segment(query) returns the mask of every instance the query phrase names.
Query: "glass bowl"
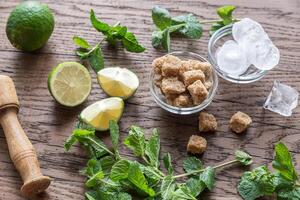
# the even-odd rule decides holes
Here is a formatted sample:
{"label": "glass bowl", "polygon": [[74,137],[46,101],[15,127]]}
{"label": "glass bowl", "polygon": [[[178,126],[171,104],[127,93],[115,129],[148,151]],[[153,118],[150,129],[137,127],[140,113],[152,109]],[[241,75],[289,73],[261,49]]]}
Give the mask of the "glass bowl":
{"label": "glass bowl", "polygon": [[213,67],[218,74],[220,76],[224,79],[234,83],[240,83],[242,84],[254,82],[260,79],[267,74],[268,70],[260,70],[251,65],[246,72],[239,76],[234,76],[227,73],[221,70],[218,66],[216,58],[216,53],[219,47],[220,48],[226,41],[231,40],[233,40],[232,33],[232,24],[224,27],[223,27],[215,32],[211,37],[209,41],[208,48],[208,58]]}
{"label": "glass bowl", "polygon": [[[171,113],[182,115],[187,115],[199,112],[200,111],[207,107],[212,101],[215,95],[218,85],[218,77],[214,69],[212,69],[212,73],[210,81],[212,82],[212,85],[209,91],[208,97],[199,105],[191,107],[184,108],[172,106],[168,104],[167,104],[166,100],[164,96],[161,92],[160,88],[157,87],[155,83],[155,74],[153,68],[152,69],[150,73],[150,91],[156,103],[162,108],[167,111]],[[176,51],[176,52],[169,53],[169,55],[177,56],[179,58],[183,60],[187,60],[191,59],[196,60],[203,62],[208,62],[206,59],[199,55],[195,53],[189,52]]]}

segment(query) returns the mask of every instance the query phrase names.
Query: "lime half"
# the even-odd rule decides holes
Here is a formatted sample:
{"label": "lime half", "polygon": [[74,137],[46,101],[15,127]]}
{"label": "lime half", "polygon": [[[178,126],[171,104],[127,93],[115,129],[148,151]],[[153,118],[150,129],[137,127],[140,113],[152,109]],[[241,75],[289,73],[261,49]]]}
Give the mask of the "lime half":
{"label": "lime half", "polygon": [[88,70],[82,65],[76,62],[64,62],[55,67],[50,73],[48,79],[48,87],[51,94],[57,102],[65,106],[72,107],[79,105],[85,101],[89,95],[91,90],[91,77]]}
{"label": "lime half", "polygon": [[123,99],[125,99],[129,98],[134,94],[137,89],[139,85],[139,80],[137,76],[131,71],[125,68],[115,67],[110,67],[102,69],[98,73],[98,81],[103,90],[110,96],[115,97],[119,97]]}
{"label": "lime half", "polygon": [[109,121],[112,120],[119,121],[123,113],[124,107],[124,103],[122,99],[118,97],[111,97],[96,102],[86,108],[81,112],[80,117],[84,122],[92,126],[97,130],[102,131],[108,130],[109,128]]}

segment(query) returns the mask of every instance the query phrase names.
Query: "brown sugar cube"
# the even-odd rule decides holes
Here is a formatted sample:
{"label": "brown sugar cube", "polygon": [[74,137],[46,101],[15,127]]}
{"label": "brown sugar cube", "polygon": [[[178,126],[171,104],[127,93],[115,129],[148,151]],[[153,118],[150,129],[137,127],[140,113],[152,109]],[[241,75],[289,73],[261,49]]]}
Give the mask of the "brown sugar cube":
{"label": "brown sugar cube", "polygon": [[232,116],[230,120],[230,129],[235,132],[237,133],[241,133],[245,131],[249,126],[252,122],[252,121],[251,117],[244,113],[239,111]]}
{"label": "brown sugar cube", "polygon": [[181,94],[173,100],[173,105],[177,107],[187,107],[191,106],[193,102],[192,101],[191,96],[188,94]]}
{"label": "brown sugar cube", "polygon": [[161,88],[162,82],[163,77],[160,75],[156,75],[154,78],[154,84],[159,88]]}
{"label": "brown sugar cube", "polygon": [[209,78],[211,75],[212,71],[212,67],[210,63],[208,62],[202,62],[194,60],[191,60],[192,69],[196,70],[200,70],[205,74],[206,78]]}
{"label": "brown sugar cube", "polygon": [[199,116],[199,131],[204,132],[213,132],[217,130],[217,122],[215,117],[211,114],[205,112],[201,112]]}
{"label": "brown sugar cube", "polygon": [[170,55],[166,55],[168,56],[165,56],[164,62],[161,69],[162,71],[162,75],[165,76],[177,76],[179,72],[179,69],[181,65],[181,60],[175,56]]}
{"label": "brown sugar cube", "polygon": [[182,78],[185,85],[186,86],[188,86],[198,80],[201,80],[203,82],[205,81],[205,77],[204,73],[200,70],[190,70],[192,71],[187,71],[182,74]]}
{"label": "brown sugar cube", "polygon": [[186,89],[183,83],[176,78],[178,77],[165,77],[167,78],[163,78],[162,82],[162,86],[161,88],[164,94],[180,94],[184,92],[185,92]]}
{"label": "brown sugar cube", "polygon": [[182,76],[184,72],[188,71],[193,70],[190,60],[186,60],[188,61],[181,61],[181,65],[179,69],[179,75]]}
{"label": "brown sugar cube", "polygon": [[165,56],[157,58],[154,60],[153,59],[152,66],[154,70],[155,74],[161,74],[162,65],[163,65],[165,58]]}
{"label": "brown sugar cube", "polygon": [[205,138],[195,135],[192,135],[189,139],[189,141],[187,147],[187,151],[193,154],[200,154],[204,152],[205,152],[205,151],[207,147],[207,142]]}
{"label": "brown sugar cube", "polygon": [[195,82],[187,87],[187,88],[191,95],[193,100],[193,102],[195,105],[199,105],[201,103],[206,99],[208,95],[208,91],[207,90],[203,84],[200,80],[199,80]]}
{"label": "brown sugar cube", "polygon": [[205,87],[208,91],[212,86],[212,82],[210,81],[205,81],[204,84]]}
{"label": "brown sugar cube", "polygon": [[179,96],[176,94],[166,94],[165,97],[167,104],[174,106],[176,106],[174,104],[174,100]]}

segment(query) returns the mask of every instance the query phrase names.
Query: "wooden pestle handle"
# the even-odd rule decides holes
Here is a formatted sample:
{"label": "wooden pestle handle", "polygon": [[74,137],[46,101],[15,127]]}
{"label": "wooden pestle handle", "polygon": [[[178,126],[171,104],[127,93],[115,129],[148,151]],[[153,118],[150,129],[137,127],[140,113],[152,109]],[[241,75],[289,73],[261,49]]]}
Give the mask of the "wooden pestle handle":
{"label": "wooden pestle handle", "polygon": [[32,196],[43,191],[47,189],[51,182],[50,178],[42,175],[36,153],[31,143],[27,137],[18,120],[17,115],[19,107],[19,103],[17,97],[14,84],[11,78],[7,76],[0,75],[0,124],[3,128],[6,139],[8,146],[10,156],[16,168],[19,172],[21,176],[24,183],[20,191],[26,196]]}

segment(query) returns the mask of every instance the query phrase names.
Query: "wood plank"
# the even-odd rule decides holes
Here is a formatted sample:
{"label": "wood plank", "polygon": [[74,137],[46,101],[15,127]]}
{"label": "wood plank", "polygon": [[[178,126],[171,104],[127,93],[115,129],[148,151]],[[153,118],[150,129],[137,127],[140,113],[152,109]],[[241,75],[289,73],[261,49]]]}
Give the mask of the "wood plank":
{"label": "wood plank", "polygon": [[[282,1],[278,0],[254,1],[239,0],[218,2],[200,0],[152,1],[143,1],[139,3],[130,0],[120,1],[91,1],[67,0],[61,1],[49,0],[45,1],[55,13],[56,21],[55,31],[46,46],[36,53],[23,53],[12,47],[7,39],[5,32],[6,20],[10,12],[19,1],[13,0],[8,0],[0,4],[0,74],[10,75],[15,82],[21,105],[19,116],[24,129],[38,152],[42,170],[45,174],[53,178],[53,183],[47,192],[36,199],[83,199],[85,178],[77,172],[85,165],[86,155],[78,145],[69,153],[64,153],[63,142],[73,129],[77,116],[84,107],[106,96],[100,88],[93,73],[93,89],[88,101],[74,109],[67,109],[54,102],[47,89],[47,77],[51,68],[64,61],[80,61],[74,54],[75,47],[71,39],[74,34],[86,37],[91,43],[95,43],[103,37],[91,28],[88,17],[92,7],[100,18],[112,24],[119,20],[136,34],[148,51],[141,54],[135,54],[124,52],[120,47],[116,51],[104,45],[103,50],[107,66],[116,66],[127,67],[137,73],[140,79],[141,85],[135,96],[126,102],[126,109],[121,122],[121,138],[124,139],[130,125],[135,124],[145,127],[148,136],[152,128],[157,127],[161,132],[162,153],[171,152],[177,172],[182,172],[182,159],[187,156],[185,149],[189,136],[193,134],[199,134],[208,139],[208,151],[201,157],[207,165],[213,165],[232,158],[234,150],[238,148],[244,149],[253,155],[255,161],[252,167],[262,164],[270,165],[273,155],[273,144],[279,141],[285,142],[293,153],[296,169],[300,172],[300,123],[300,108],[296,108],[292,117],[286,118],[262,109],[263,103],[275,79],[295,87],[299,92],[300,88],[299,68],[300,64],[300,27],[299,2],[295,0]],[[178,116],[167,113],[156,105],[149,91],[148,80],[151,62],[155,58],[164,54],[162,50],[156,50],[151,47],[151,33],[154,29],[151,18],[151,7],[158,4],[166,7],[175,15],[192,12],[201,19],[212,19],[216,17],[215,11],[217,7],[229,3],[237,6],[236,15],[241,18],[246,16],[261,22],[270,36],[281,52],[280,64],[260,81],[247,85],[238,85],[227,82],[221,79],[218,90],[213,102],[206,110],[216,115],[219,125],[217,133],[213,134],[200,134],[197,129],[197,115],[189,116]],[[22,183],[9,158],[6,143],[2,130],[0,130],[0,191],[2,195],[0,199],[7,200],[11,199],[18,200],[24,199],[20,194],[19,189]],[[241,199],[237,194],[236,187],[240,176],[246,168],[232,167],[218,173],[216,186],[213,191],[204,195],[203,199]],[[209,36],[206,30],[204,37],[197,41],[185,39],[173,39],[172,44],[172,50],[183,50],[196,52],[207,57],[207,45]],[[246,134],[238,135],[231,133],[228,128],[228,122],[232,114],[240,110],[247,113],[253,118],[253,123]],[[107,133],[101,135],[105,142],[109,142],[109,137]],[[122,154],[130,157],[129,151],[122,147]]]}

